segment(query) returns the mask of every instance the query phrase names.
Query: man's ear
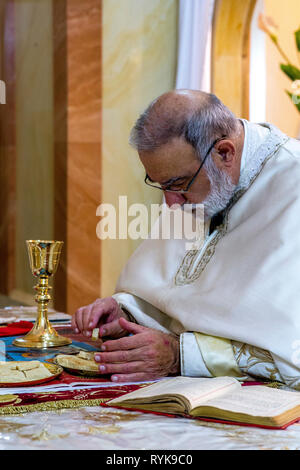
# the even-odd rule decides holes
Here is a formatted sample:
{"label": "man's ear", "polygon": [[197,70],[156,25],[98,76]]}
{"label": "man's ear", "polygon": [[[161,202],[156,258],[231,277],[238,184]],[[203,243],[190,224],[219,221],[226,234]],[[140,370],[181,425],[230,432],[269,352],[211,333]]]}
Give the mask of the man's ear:
{"label": "man's ear", "polygon": [[236,156],[236,149],[234,143],[230,140],[222,140],[215,146],[215,150],[218,155],[222,160],[223,166],[229,167],[233,165],[235,154]]}

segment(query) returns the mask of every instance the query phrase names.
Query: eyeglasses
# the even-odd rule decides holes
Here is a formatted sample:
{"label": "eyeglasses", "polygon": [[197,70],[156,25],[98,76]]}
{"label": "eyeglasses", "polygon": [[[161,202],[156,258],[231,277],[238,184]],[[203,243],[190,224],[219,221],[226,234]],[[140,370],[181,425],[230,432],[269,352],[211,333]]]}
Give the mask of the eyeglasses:
{"label": "eyeglasses", "polygon": [[191,187],[198,175],[206,160],[206,159],[214,147],[219,141],[223,140],[227,137],[226,136],[222,136],[214,141],[208,150],[196,173],[195,173],[185,189],[170,189],[174,183],[175,180],[183,179],[181,178],[175,178],[173,182],[170,183],[166,186],[162,186],[158,183],[153,183],[153,182],[150,177],[146,174],[144,181],[146,184],[152,187],[163,191],[181,193],[188,193]]}

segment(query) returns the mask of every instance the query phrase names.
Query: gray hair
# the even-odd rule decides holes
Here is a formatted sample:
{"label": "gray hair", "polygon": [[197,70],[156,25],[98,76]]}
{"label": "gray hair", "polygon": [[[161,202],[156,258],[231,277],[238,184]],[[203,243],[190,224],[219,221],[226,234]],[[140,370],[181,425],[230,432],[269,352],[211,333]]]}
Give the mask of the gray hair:
{"label": "gray hair", "polygon": [[[159,98],[153,101],[140,116],[132,129],[129,142],[137,151],[153,151],[165,144],[176,137],[182,137],[195,148],[198,158],[201,161],[213,141],[220,137],[225,136],[229,137],[235,133],[237,129],[237,120],[234,114],[213,94],[203,93],[204,98],[198,106],[181,115],[169,116],[164,119],[158,119],[158,115],[155,111],[155,105]],[[210,166],[208,158],[204,166]]]}

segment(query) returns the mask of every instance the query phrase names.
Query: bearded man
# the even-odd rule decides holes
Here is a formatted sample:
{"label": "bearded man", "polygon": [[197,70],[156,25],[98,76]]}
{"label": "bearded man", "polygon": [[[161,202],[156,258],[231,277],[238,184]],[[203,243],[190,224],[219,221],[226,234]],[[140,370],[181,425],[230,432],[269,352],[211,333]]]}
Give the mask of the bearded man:
{"label": "bearded man", "polygon": [[230,375],[243,380],[257,378],[280,381],[300,390],[300,221],[300,143],[288,137],[271,124],[254,124],[236,117],[216,96],[197,91],[177,90],[163,95],[153,102],[138,119],[131,133],[131,143],[137,150],[146,172],[145,182],[163,191],[167,205],[204,203],[206,235],[203,247],[186,252],[184,240],[145,240],[131,257],[119,279],[115,293],[112,297],[96,300],[93,304],[80,308],[72,318],[74,329],[89,336],[95,326],[100,326],[100,337],[110,336],[95,357],[103,374],[110,374],[113,381],[143,381],[174,374],[189,376],[207,377]]}

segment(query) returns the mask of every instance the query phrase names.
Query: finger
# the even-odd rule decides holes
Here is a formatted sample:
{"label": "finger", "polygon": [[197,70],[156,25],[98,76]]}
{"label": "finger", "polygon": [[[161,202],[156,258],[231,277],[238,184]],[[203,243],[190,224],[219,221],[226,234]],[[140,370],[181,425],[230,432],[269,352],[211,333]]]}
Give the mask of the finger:
{"label": "finger", "polygon": [[100,323],[103,319],[101,318],[105,315],[109,315],[115,308],[117,304],[116,303],[113,298],[104,298],[106,299],[101,299],[93,304],[91,315],[90,314],[89,320],[88,329],[91,330],[98,326],[99,326],[99,321]]}
{"label": "finger", "polygon": [[79,309],[76,315],[76,320],[77,328],[81,333],[83,330],[83,320],[84,312],[87,307],[83,307]]}
{"label": "finger", "polygon": [[146,349],[144,348],[141,348],[137,349],[117,351],[111,352],[95,353],[95,360],[96,362],[105,363],[124,363],[143,359],[144,354],[143,349]]}
{"label": "finger", "polygon": [[106,307],[104,302],[98,302],[93,305],[93,306],[91,310],[91,314],[90,314],[87,325],[87,330],[88,328],[91,332],[95,327],[99,327],[104,322],[104,318],[106,315]]}
{"label": "finger", "polygon": [[88,305],[82,314],[83,333],[86,336],[90,336],[92,335],[92,331],[89,328],[89,320],[92,314],[93,306],[93,304],[89,305],[89,307]]}
{"label": "finger", "polygon": [[78,324],[78,316],[81,309],[82,308],[78,309],[77,309],[75,313],[72,316],[71,321],[71,325],[73,329],[77,332],[76,330],[78,330],[79,333]]}
{"label": "finger", "polygon": [[99,367],[99,371],[104,374],[119,373],[127,374],[141,372],[143,371],[145,367],[145,363],[142,361],[134,361],[126,363],[110,364],[101,364]]}
{"label": "finger", "polygon": [[118,320],[115,320],[102,326],[101,327],[99,331],[100,337],[107,336],[116,337],[125,331],[121,328],[121,327]]}
{"label": "finger", "polygon": [[124,330],[125,330],[129,332],[129,333],[136,334],[143,332],[146,330],[146,327],[140,325],[129,321],[122,317],[119,319],[120,325]]}
{"label": "finger", "polygon": [[139,348],[145,346],[145,340],[144,335],[134,335],[136,336],[131,336],[118,339],[111,340],[105,341],[105,342],[101,347],[101,351],[105,351],[109,352],[112,351],[125,350]]}
{"label": "finger", "polygon": [[145,382],[151,380],[153,380],[158,377],[151,376],[151,374],[148,374],[144,372],[136,372],[138,373],[128,374],[115,374],[111,376],[111,381],[116,382]]}
{"label": "finger", "polygon": [[77,333],[79,333],[79,332],[76,321],[76,316],[78,312],[79,309],[72,315],[71,320],[71,326],[73,330]]}

